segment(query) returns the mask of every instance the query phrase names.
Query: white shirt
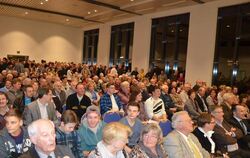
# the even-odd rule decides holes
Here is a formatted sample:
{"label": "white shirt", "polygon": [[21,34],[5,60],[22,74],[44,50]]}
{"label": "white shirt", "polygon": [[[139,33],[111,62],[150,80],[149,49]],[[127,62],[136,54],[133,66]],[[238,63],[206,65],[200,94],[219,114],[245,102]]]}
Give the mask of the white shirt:
{"label": "white shirt", "polygon": [[160,117],[164,114],[166,114],[164,103],[162,100],[163,99],[157,98],[155,101],[155,99],[151,97],[147,99],[144,106],[145,108],[146,114],[147,112],[148,118],[150,118],[151,119],[154,115],[158,117]]}
{"label": "white shirt", "polygon": [[112,104],[112,110],[117,111],[119,111],[119,108],[116,102],[114,95],[113,94],[111,95],[110,96]]}
{"label": "white shirt", "polygon": [[211,153],[215,153],[215,143],[212,139],[212,137],[211,139],[213,132],[214,134],[214,131],[210,131],[206,132],[200,127],[197,128],[204,134],[204,137],[207,137],[211,145]]}
{"label": "white shirt", "polygon": [[40,158],[48,158],[48,156],[51,156],[52,158],[56,158],[55,153],[53,152],[49,154],[51,155],[47,155],[45,154],[41,151],[39,151],[41,150],[35,147],[35,149],[37,152]]}
{"label": "white shirt", "polygon": [[48,119],[48,115],[47,108],[48,104],[43,105],[39,100],[40,99],[37,100],[40,112],[42,120],[43,119]]}

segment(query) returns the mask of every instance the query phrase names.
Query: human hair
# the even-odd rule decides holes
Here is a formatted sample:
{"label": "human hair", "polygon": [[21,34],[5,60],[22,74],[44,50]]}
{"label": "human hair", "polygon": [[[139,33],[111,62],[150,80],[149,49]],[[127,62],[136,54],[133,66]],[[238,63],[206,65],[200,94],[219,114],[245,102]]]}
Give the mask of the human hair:
{"label": "human hair", "polygon": [[110,82],[106,84],[106,88],[109,88],[110,86],[114,86],[114,83],[110,83]]}
{"label": "human hair", "polygon": [[8,95],[4,92],[0,92],[0,96],[1,95],[5,96],[7,101],[9,100],[8,97]]}
{"label": "human hair", "polygon": [[232,112],[236,112],[237,110],[237,106],[239,106],[246,107],[244,105],[240,104],[234,104],[233,106],[232,104],[231,110]]}
{"label": "human hair", "polygon": [[51,88],[45,87],[41,87],[43,88],[39,88],[38,91],[38,98],[41,98],[45,95],[49,93],[50,89]]}
{"label": "human hair", "polygon": [[223,109],[222,108],[220,105],[211,105],[210,108],[211,113],[214,113],[215,110],[219,108]]}
{"label": "human hair", "polygon": [[22,120],[22,114],[18,109],[13,108],[9,109],[9,110],[5,115],[5,119],[7,117],[11,117],[12,116],[16,117],[20,120]]}
{"label": "human hair", "polygon": [[23,91],[26,92],[27,92],[28,87],[29,88],[32,88],[33,90],[33,86],[31,85],[27,85],[23,87]]}
{"label": "human hair", "polygon": [[188,115],[188,112],[184,111],[180,111],[175,113],[174,113],[172,117],[172,127],[175,129],[180,121],[180,117],[183,115]]}
{"label": "human hair", "polygon": [[218,92],[217,89],[213,88],[212,87],[209,91],[209,94],[210,96],[213,91],[216,93],[216,96]]}
{"label": "human hair", "polygon": [[130,83],[127,81],[123,81],[120,85],[121,88],[123,88],[127,86],[130,86]]}
{"label": "human hair", "polygon": [[212,119],[213,118],[215,117],[208,113],[201,113],[199,117],[197,119],[197,123],[198,127],[204,127],[206,123],[210,123]]}
{"label": "human hair", "polygon": [[130,134],[132,133],[131,129],[127,126],[121,123],[117,122],[113,122],[108,124],[103,128],[103,139],[104,143],[108,144],[109,145],[111,144],[113,140],[127,139]]}
{"label": "human hair", "polygon": [[19,82],[20,84],[21,82],[21,80],[17,78],[14,78],[12,81],[12,85],[13,85]]}
{"label": "human hair", "polygon": [[239,95],[239,102],[242,103],[243,103],[243,99],[248,97],[248,95],[244,93],[243,93]]}
{"label": "human hair", "polygon": [[54,123],[50,120],[44,119],[40,119],[38,120],[33,121],[31,124],[29,124],[27,129],[28,131],[29,136],[31,137],[32,136],[36,136],[38,132],[38,128],[40,124],[40,122],[44,122],[42,121],[50,123],[53,127],[54,129],[55,127]]}
{"label": "human hair", "polygon": [[143,136],[151,131],[152,131],[157,135],[158,139],[157,143],[160,144],[163,138],[163,136],[162,131],[159,125],[155,123],[150,123],[146,124],[143,128],[141,132],[140,139],[141,142],[143,140]]}
{"label": "human hair", "polygon": [[228,101],[230,98],[234,96],[234,94],[230,93],[225,93],[222,98],[223,98],[224,101]]}
{"label": "human hair", "polygon": [[131,91],[131,94],[129,98],[129,102],[134,102],[136,99],[137,95],[138,95],[142,92],[138,89],[133,89],[135,90]]}
{"label": "human hair", "polygon": [[193,89],[190,89],[187,93],[189,97],[190,97],[192,93],[196,93],[197,92]]}
{"label": "human hair", "polygon": [[67,111],[64,111],[61,117],[61,122],[65,123],[63,124],[72,123],[76,123],[77,124],[78,123],[78,119],[77,116],[74,111],[70,110],[65,110]]}
{"label": "human hair", "polygon": [[127,106],[127,111],[129,107],[137,107],[139,112],[140,110],[140,104],[137,102],[129,102]]}

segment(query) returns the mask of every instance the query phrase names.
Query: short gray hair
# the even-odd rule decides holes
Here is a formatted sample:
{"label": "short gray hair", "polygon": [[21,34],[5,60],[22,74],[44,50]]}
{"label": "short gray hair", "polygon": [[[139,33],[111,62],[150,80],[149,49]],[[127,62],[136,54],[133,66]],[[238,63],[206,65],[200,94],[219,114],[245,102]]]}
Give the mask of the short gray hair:
{"label": "short gray hair", "polygon": [[175,129],[180,121],[180,117],[184,115],[188,115],[188,112],[186,111],[180,111],[175,113],[174,113],[172,117],[172,127]]}
{"label": "short gray hair", "polygon": [[37,135],[38,131],[38,128],[41,121],[45,121],[50,123],[53,127],[54,128],[55,127],[54,123],[50,120],[44,119],[41,119],[34,121],[29,125],[27,129],[28,129],[28,133],[30,137],[33,136]]}

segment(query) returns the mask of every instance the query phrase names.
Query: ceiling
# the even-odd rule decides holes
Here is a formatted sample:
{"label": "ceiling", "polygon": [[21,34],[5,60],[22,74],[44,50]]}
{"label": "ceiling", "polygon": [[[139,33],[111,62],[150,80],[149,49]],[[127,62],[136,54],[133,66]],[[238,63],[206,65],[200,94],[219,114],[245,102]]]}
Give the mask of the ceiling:
{"label": "ceiling", "polygon": [[0,0],[0,15],[11,16],[28,19],[51,22],[76,27],[83,27],[91,25],[100,23],[104,23],[115,20],[137,16],[171,9],[185,6],[198,5],[212,1],[216,0]]}

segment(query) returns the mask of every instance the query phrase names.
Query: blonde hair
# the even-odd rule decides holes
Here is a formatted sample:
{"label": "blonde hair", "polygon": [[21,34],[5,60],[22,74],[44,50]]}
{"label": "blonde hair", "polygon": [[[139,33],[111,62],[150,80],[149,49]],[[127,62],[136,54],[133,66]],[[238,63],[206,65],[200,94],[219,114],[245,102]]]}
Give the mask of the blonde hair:
{"label": "blonde hair", "polygon": [[127,139],[130,134],[132,133],[131,129],[127,126],[118,122],[113,122],[108,124],[104,127],[103,132],[103,139],[104,143],[105,143],[109,145],[111,144],[113,140]]}
{"label": "blonde hair", "polygon": [[162,131],[159,125],[155,123],[149,123],[145,125],[141,132],[140,139],[140,141],[143,141],[143,136],[151,131],[152,131],[157,135],[158,139],[157,143],[160,144],[162,142],[163,136]]}

